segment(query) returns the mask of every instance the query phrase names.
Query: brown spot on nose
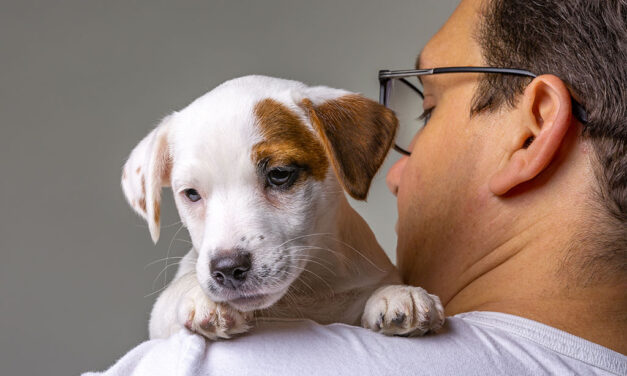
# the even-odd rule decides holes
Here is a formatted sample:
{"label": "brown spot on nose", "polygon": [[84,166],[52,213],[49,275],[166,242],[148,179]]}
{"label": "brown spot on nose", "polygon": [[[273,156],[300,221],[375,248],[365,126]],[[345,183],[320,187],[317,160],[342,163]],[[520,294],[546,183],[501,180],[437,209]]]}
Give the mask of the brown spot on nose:
{"label": "brown spot on nose", "polygon": [[257,103],[254,108],[254,114],[264,140],[253,146],[253,157],[257,165],[261,161],[267,159],[269,166],[283,166],[293,164],[306,167],[305,174],[309,174],[316,180],[323,180],[326,175],[329,165],[323,146],[312,130],[308,129],[299,116],[283,104],[273,99],[268,98]]}

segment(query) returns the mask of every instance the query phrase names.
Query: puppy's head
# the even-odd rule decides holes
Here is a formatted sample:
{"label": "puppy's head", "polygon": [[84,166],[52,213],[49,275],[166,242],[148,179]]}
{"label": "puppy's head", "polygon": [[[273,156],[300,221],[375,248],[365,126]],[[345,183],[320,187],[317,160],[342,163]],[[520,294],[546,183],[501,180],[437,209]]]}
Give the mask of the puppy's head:
{"label": "puppy's head", "polygon": [[335,212],[335,207],[343,189],[356,199],[365,199],[372,179],[385,157],[393,140],[397,125],[394,115],[378,103],[349,92],[325,87],[308,87],[298,82],[260,76],[247,76],[224,83],[178,112],[171,114],[135,147],[123,169],[122,186],[129,203],[148,223],[153,242],[159,237],[161,187],[171,185],[182,222],[188,229],[198,257],[196,267],[199,283],[213,301],[226,301],[242,311],[265,308],[280,299],[304,268],[312,235],[333,224],[328,221]]}

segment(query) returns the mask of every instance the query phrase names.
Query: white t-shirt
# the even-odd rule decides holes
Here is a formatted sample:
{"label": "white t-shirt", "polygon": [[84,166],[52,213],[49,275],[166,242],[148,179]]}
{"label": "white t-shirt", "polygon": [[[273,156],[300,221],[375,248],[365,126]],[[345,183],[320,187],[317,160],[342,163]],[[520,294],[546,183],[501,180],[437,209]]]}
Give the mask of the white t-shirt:
{"label": "white t-shirt", "polygon": [[416,338],[387,337],[362,328],[340,324],[322,325],[306,320],[261,320],[252,332],[233,339],[212,342],[184,330],[165,340],[152,340],[140,344],[117,361],[104,375],[167,375],[171,376],[198,375],[466,375],[627,375],[627,357],[604,347],[540,323],[515,316],[492,312],[471,312],[447,318],[447,324],[440,333]]}

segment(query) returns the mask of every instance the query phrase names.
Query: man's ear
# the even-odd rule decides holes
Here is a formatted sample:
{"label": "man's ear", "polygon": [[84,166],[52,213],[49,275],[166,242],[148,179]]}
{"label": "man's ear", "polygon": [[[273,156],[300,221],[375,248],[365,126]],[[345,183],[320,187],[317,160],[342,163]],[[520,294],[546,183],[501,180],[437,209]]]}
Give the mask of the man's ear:
{"label": "man's ear", "polygon": [[147,221],[153,242],[157,243],[160,233],[160,215],[161,187],[169,185],[172,162],[167,141],[170,121],[173,115],[169,115],[134,148],[123,168],[122,175],[122,187],[127,200],[133,209]]}
{"label": "man's ear", "polygon": [[571,96],[566,86],[558,77],[551,75],[543,75],[537,77],[528,85],[523,94],[518,109],[519,115],[511,130],[514,134],[507,146],[509,155],[507,159],[489,181],[489,188],[496,195],[504,195],[513,188],[533,179],[546,169],[556,155],[563,143],[572,121],[571,104]]}
{"label": "man's ear", "polygon": [[323,87],[315,87],[309,89],[308,95],[301,101],[301,106],[305,111],[322,142],[340,183],[346,191],[354,198],[360,200],[365,200],[369,190],[371,182],[384,160],[393,142],[397,128],[398,122],[393,112],[376,102],[359,95],[340,90]]}

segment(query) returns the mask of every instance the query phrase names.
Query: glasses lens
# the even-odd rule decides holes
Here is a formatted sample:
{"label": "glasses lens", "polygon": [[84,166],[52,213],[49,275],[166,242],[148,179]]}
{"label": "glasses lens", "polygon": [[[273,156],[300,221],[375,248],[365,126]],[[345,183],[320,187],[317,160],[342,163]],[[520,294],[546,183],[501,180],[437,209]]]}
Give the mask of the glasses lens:
{"label": "glasses lens", "polygon": [[422,101],[423,102],[422,94],[416,91],[421,87],[416,77],[401,79],[392,79],[387,94],[387,106],[394,111],[399,121],[399,127],[396,138],[396,145],[407,151],[411,151],[409,147],[412,140],[424,125],[424,119],[419,118],[423,111]]}

